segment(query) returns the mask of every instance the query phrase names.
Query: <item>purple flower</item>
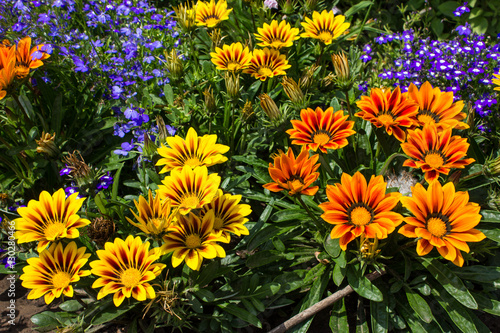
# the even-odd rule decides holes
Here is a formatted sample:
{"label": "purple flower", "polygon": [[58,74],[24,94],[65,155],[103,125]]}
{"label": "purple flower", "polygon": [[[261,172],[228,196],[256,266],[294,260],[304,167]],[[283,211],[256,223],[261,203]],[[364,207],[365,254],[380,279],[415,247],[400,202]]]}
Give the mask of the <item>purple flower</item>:
{"label": "purple flower", "polygon": [[471,10],[467,7],[468,3],[469,2],[464,2],[464,4],[463,5],[458,7],[453,13],[456,17],[459,17],[465,13],[471,12],[469,11]]}
{"label": "purple flower", "polygon": [[[65,194],[66,192],[66,197],[68,197],[73,194],[78,192],[79,191],[78,187],[73,186],[69,186],[69,187],[64,188]],[[81,198],[79,194],[77,196],[77,198]]]}
{"label": "purple flower", "polygon": [[134,145],[133,143],[134,141],[133,139],[130,143],[128,142],[124,142],[121,144],[121,148],[123,149],[114,150],[114,153],[118,155],[128,156],[129,152],[133,149]]}
{"label": "purple flower", "polygon": [[172,126],[170,125],[166,125],[166,128],[169,135],[174,136],[176,132],[176,129]]}
{"label": "purple flower", "polygon": [[107,174],[99,178],[99,182],[96,188],[98,191],[109,188],[113,183],[113,178],[110,174],[109,171]]}
{"label": "purple flower", "polygon": [[71,170],[66,164],[65,168],[61,169],[59,173],[60,176],[67,175],[69,175],[71,172]]}
{"label": "purple flower", "polygon": [[264,2],[264,6],[269,9],[278,9],[278,2],[275,0],[265,0]]}
{"label": "purple flower", "polygon": [[466,22],[465,25],[461,25],[456,28],[456,32],[457,31],[459,35],[463,35],[468,36],[472,33],[471,32],[470,26],[468,22]]}

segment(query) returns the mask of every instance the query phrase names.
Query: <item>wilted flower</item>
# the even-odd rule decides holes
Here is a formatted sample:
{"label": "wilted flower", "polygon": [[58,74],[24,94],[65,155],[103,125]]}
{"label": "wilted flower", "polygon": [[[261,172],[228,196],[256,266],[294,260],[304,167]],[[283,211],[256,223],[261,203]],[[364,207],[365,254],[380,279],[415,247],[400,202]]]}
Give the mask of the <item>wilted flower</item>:
{"label": "wilted flower", "polygon": [[59,149],[55,143],[55,131],[52,135],[48,133],[42,132],[42,136],[39,140],[35,140],[38,146],[37,145],[36,152],[38,153],[42,153],[48,156],[53,158],[58,156],[60,154],[60,150]]}

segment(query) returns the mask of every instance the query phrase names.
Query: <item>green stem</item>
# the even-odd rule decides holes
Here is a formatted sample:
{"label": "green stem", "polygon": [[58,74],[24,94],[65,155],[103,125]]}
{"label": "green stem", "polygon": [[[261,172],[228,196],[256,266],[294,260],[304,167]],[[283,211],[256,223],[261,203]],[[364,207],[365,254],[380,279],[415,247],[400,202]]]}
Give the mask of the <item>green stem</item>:
{"label": "green stem", "polygon": [[480,172],[473,173],[464,177],[459,180],[461,181],[466,181],[472,178],[474,178],[483,174],[483,171],[478,171]]}
{"label": "green stem", "polygon": [[357,36],[355,41],[353,42],[356,43],[358,41],[359,37],[360,36],[366,22],[370,13],[371,9],[373,5],[373,2],[369,7],[366,13],[363,21]]}
{"label": "green stem", "polygon": [[350,102],[348,90],[345,90],[344,92],[346,100],[347,108],[348,113],[351,119],[354,119],[352,113],[350,105]]}
{"label": "green stem", "polygon": [[326,227],[320,223],[317,219],[315,215],[313,214],[309,208],[304,202],[300,196],[300,192],[296,197],[297,201],[307,213],[309,215],[319,231],[324,231],[324,227]]}
{"label": "green stem", "polygon": [[328,155],[321,152],[319,154],[319,158],[320,162],[324,169],[329,175],[331,178],[335,178],[335,175],[333,171],[330,166],[329,162]]}
{"label": "green stem", "polygon": [[390,155],[388,150],[386,138],[382,136],[381,129],[374,127],[374,131],[378,141],[378,145],[381,146],[381,147],[384,152],[386,158],[388,158]]}
{"label": "green stem", "polygon": [[319,66],[320,62],[324,52],[325,48],[324,44],[320,42],[320,54],[316,62],[316,66]]}
{"label": "green stem", "polygon": [[257,31],[256,25],[253,12],[253,7],[251,3],[250,6],[250,11],[253,25],[254,29],[254,32],[258,32]]}
{"label": "green stem", "polygon": [[381,170],[379,174],[381,175],[385,175],[390,164],[394,158],[399,157],[407,157],[403,154],[398,153],[394,153],[388,157]]}

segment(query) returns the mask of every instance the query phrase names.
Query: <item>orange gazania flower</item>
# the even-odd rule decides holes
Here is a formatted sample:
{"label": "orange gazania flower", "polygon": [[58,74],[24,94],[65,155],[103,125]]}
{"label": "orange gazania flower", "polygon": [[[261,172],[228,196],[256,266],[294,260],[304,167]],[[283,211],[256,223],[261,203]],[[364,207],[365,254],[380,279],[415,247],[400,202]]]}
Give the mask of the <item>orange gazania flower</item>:
{"label": "orange gazania flower", "polygon": [[393,134],[399,141],[404,142],[406,138],[406,131],[401,127],[410,127],[413,123],[412,117],[416,116],[418,112],[418,104],[402,95],[399,86],[392,93],[390,89],[383,90],[378,88],[371,89],[370,96],[362,96],[360,101],[355,103],[362,110],[354,115],[369,121],[375,126],[379,128],[384,126],[389,135]]}
{"label": "orange gazania flower", "polygon": [[89,264],[92,268],[91,273],[100,277],[93,283],[92,288],[101,288],[97,296],[98,300],[109,294],[113,294],[113,302],[116,307],[120,306],[125,298],[133,297],[139,301],[144,301],[155,297],[155,291],[149,282],[157,277],[166,266],[164,263],[153,263],[160,258],[161,254],[160,248],[154,248],[149,250],[150,242],[143,242],[139,236],[135,238],[130,234],[125,241],[119,238],[105,244],[105,249],[97,251],[98,260],[94,260]]}
{"label": "orange gazania flower", "polygon": [[81,277],[87,276],[91,274],[90,270],[80,270],[87,262],[90,255],[86,253],[86,247],[77,248],[76,242],[70,242],[64,249],[62,243],[54,243],[47,249],[41,252],[39,257],[29,258],[27,261],[28,265],[22,269],[24,273],[20,278],[24,288],[32,289],[26,298],[31,299],[36,299],[44,296],[46,304],[50,304],[55,298],[59,298],[63,294],[68,297],[73,297],[74,290],[72,284],[79,281]]}
{"label": "orange gazania flower", "polygon": [[212,259],[218,256],[222,258],[226,256],[225,250],[215,242],[227,242],[225,238],[219,233],[215,233],[213,229],[215,219],[213,210],[211,210],[201,218],[192,213],[185,216],[180,215],[177,223],[172,226],[169,233],[164,236],[162,249],[164,254],[173,252],[172,259],[172,266],[176,267],[185,261],[188,267],[194,270],[199,270],[202,264],[203,258]]}
{"label": "orange gazania flower", "polygon": [[410,98],[419,104],[419,110],[414,119],[415,123],[420,126],[429,123],[435,123],[440,131],[448,127],[460,129],[466,129],[470,127],[462,121],[467,117],[465,113],[461,112],[464,106],[464,102],[462,100],[453,103],[453,92],[441,92],[438,87],[433,88],[431,84],[427,81],[420,87],[420,91],[412,82],[409,87],[407,93],[409,98]]}
{"label": "orange gazania flower", "polygon": [[344,111],[340,110],[334,113],[333,106],[324,111],[319,106],[314,110],[310,108],[301,110],[300,116],[302,120],[290,120],[294,128],[286,131],[292,140],[292,144],[301,145],[305,145],[307,149],[317,151],[318,147],[324,154],[329,149],[340,149],[348,144],[347,136],[348,137],[356,132],[352,129],[354,125],[354,121],[347,121],[348,116],[344,115]]}
{"label": "orange gazania flower", "polygon": [[319,155],[314,155],[310,158],[308,149],[303,149],[296,159],[291,148],[289,148],[287,153],[281,152],[274,157],[274,164],[270,163],[269,166],[269,172],[273,181],[262,186],[270,191],[277,192],[287,189],[290,196],[303,194],[306,195],[315,195],[319,187],[315,186],[310,187],[313,182],[319,177],[319,172],[315,172],[321,164],[314,164],[318,161]]}
{"label": "orange gazania flower", "polygon": [[467,159],[462,158],[466,156],[469,145],[466,138],[462,138],[459,136],[451,136],[452,130],[451,126],[440,132],[434,123],[426,124],[423,129],[409,130],[406,143],[401,144],[404,153],[410,157],[402,165],[414,168],[420,168],[425,175],[426,182],[430,182],[437,179],[440,173],[448,174],[451,168],[463,168],[476,160],[471,158]]}
{"label": "orange gazania flower", "polygon": [[257,45],[264,47],[270,47],[275,49],[279,49],[283,47],[288,47],[292,46],[294,41],[300,38],[298,28],[291,28],[290,24],[283,20],[278,24],[278,20],[273,20],[270,25],[264,22],[263,28],[258,28],[258,33],[254,33],[256,39],[260,41]]}
{"label": "orange gazania flower", "polygon": [[220,23],[219,22],[223,20],[227,20],[232,9],[227,9],[227,3],[225,0],[221,0],[216,3],[215,4],[215,0],[211,0],[210,3],[199,1],[196,6],[196,25],[202,26],[213,27]]}
{"label": "orange gazania flower", "polygon": [[223,45],[223,49],[216,47],[215,52],[210,53],[211,57],[211,61],[215,64],[218,70],[222,70],[237,71],[246,68],[250,63],[252,56],[251,52],[249,51],[248,47],[243,48],[242,44],[238,42],[239,43],[233,43],[230,45]]}
{"label": "orange gazania flower", "polygon": [[188,213],[193,209],[201,208],[204,205],[211,202],[216,195],[221,179],[216,173],[208,175],[208,170],[206,166],[201,166],[194,169],[188,166],[184,166],[181,170],[172,170],[171,175],[162,181],[163,185],[159,185],[158,193],[161,199],[171,199],[171,206],[179,208],[179,213],[184,215]]}
{"label": "orange gazania flower", "polygon": [[14,80],[16,76],[16,69],[15,65],[16,63],[15,58],[11,58],[9,62],[6,65],[6,66],[0,69],[0,100],[4,98],[7,94],[7,90]]}
{"label": "orange gazania flower", "polygon": [[468,192],[455,192],[454,184],[450,182],[443,186],[437,181],[433,181],[429,186],[427,190],[419,183],[412,187],[412,197],[401,197],[402,204],[415,216],[403,218],[406,224],[398,231],[405,236],[412,238],[419,238],[416,249],[419,256],[427,255],[435,247],[444,258],[451,261],[458,266],[463,266],[464,260],[460,251],[470,252],[469,247],[466,242],[478,242],[486,238],[483,233],[473,228],[479,223],[481,218],[479,204],[469,202]]}
{"label": "orange gazania flower", "polygon": [[401,194],[397,192],[385,193],[387,185],[384,181],[382,176],[372,176],[368,184],[364,176],[359,171],[352,177],[344,172],[341,178],[341,182],[334,185],[327,185],[326,193],[329,201],[321,204],[318,206],[326,212],[320,216],[327,222],[335,225],[330,234],[332,239],[339,238],[339,242],[341,249],[345,251],[348,243],[357,237],[363,235],[367,238],[385,239],[404,219],[401,215],[391,210],[398,204]]}
{"label": "orange gazania flower", "polygon": [[305,32],[301,34],[301,37],[306,37],[318,39],[326,45],[331,44],[333,40],[338,38],[342,34],[350,27],[350,23],[345,23],[345,16],[341,15],[335,16],[333,11],[322,10],[324,11],[321,13],[314,11],[312,19],[306,17],[304,22],[300,23],[305,28]]}
{"label": "orange gazania flower", "polygon": [[16,61],[16,51],[15,46],[5,46],[4,44],[0,44],[0,69],[5,68],[12,60]]}
{"label": "orange gazania flower", "polygon": [[190,127],[185,140],[179,136],[166,138],[169,148],[162,145],[157,152],[163,157],[157,161],[157,166],[165,165],[160,172],[161,174],[174,169],[180,171],[184,166],[188,166],[194,168],[201,166],[210,166],[227,161],[227,157],[221,155],[228,151],[229,147],[221,144],[217,144],[217,135],[206,135],[199,137],[194,129]]}
{"label": "orange gazania flower", "polygon": [[34,200],[30,200],[27,206],[18,208],[17,212],[21,217],[15,220],[17,230],[15,236],[19,243],[38,241],[37,251],[40,252],[45,249],[50,242],[56,241],[62,238],[78,238],[80,234],[78,229],[91,223],[89,220],[80,218],[77,213],[86,198],[77,199],[78,193],[74,193],[67,198],[65,194],[64,189],[60,189],[51,196],[47,191],[40,192],[39,201]]}
{"label": "orange gazania flower", "polygon": [[286,74],[285,70],[291,67],[291,65],[289,65],[285,55],[280,53],[278,50],[265,48],[263,50],[255,49],[252,54],[251,64],[242,72],[250,74],[257,79],[264,81],[269,77],[273,77],[279,75],[284,75]]}
{"label": "orange gazania flower", "polygon": [[44,60],[50,57],[50,55],[40,50],[45,44],[40,44],[30,49],[31,45],[31,39],[29,36],[20,40],[17,45],[17,51],[16,55],[17,59],[16,70],[17,79],[21,79],[25,77],[29,74],[30,69],[34,69],[39,67],[43,65],[43,60]]}

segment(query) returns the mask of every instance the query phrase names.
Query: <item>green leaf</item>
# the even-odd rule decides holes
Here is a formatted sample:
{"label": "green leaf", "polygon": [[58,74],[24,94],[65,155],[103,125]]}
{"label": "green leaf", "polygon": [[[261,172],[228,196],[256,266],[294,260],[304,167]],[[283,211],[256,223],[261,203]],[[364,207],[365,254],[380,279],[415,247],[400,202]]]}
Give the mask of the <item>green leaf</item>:
{"label": "green leaf", "polygon": [[356,333],[369,333],[369,329],[368,324],[366,317],[366,314],[364,304],[362,299],[358,299],[357,313],[356,328]]}
{"label": "green leaf", "polygon": [[272,217],[271,216],[271,221],[278,223],[283,222],[296,220],[298,221],[302,221],[306,219],[310,219],[306,212],[305,213],[303,209],[285,209],[287,210],[282,210],[274,213]]}
{"label": "green leaf", "polygon": [[334,267],[332,275],[333,279],[333,282],[338,286],[340,286],[345,277],[346,273],[346,268],[341,266],[337,264]]}
{"label": "green leaf", "polygon": [[28,98],[24,95],[20,95],[18,96],[20,104],[27,114],[29,119],[33,121],[35,121],[35,113],[33,109],[32,105]]}
{"label": "green leaf", "polygon": [[264,304],[258,299],[254,297],[251,297],[249,298],[256,310],[260,312],[264,312],[266,308]]}
{"label": "green leaf", "polygon": [[486,18],[482,17],[476,17],[476,18],[469,20],[469,22],[471,25],[473,32],[480,34],[485,34],[488,29],[488,21]]}
{"label": "green leaf", "polygon": [[64,109],[62,105],[62,94],[58,94],[54,101],[54,103],[52,109],[51,125],[51,129],[55,131],[58,136],[60,133],[61,125],[64,114]]}
{"label": "green leaf", "polygon": [[[386,298],[382,302],[378,302],[370,301],[370,305],[371,323],[372,332],[377,333],[383,333],[388,332],[389,322],[388,324],[389,314],[389,309]],[[346,331],[338,331],[341,332],[348,332]]]}
{"label": "green leaf", "polygon": [[284,244],[279,237],[273,237],[272,242],[276,250],[282,253],[284,253],[286,249]]}
{"label": "green leaf", "polygon": [[273,225],[271,225],[264,228],[255,234],[249,242],[247,247],[249,251],[253,251],[254,250],[259,246],[264,243],[271,240],[273,237],[281,233],[282,229],[277,227]]}
{"label": "green leaf", "polygon": [[206,289],[199,289],[195,291],[192,292],[198,297],[198,298],[205,302],[212,302],[214,299],[214,294],[210,291]]}
{"label": "green leaf", "polygon": [[400,302],[399,302],[396,297],[397,306],[397,310],[403,317],[411,330],[412,333],[430,333],[426,329],[421,321],[414,315],[413,311],[409,311],[407,304],[404,304]]}
{"label": "green leaf", "polygon": [[222,304],[218,304],[218,306],[226,312],[239,318],[246,322],[250,323],[250,324],[259,328],[262,328],[262,325],[258,318],[254,315],[232,303],[226,303]]}
{"label": "green leaf", "polygon": [[444,27],[443,23],[441,19],[437,17],[436,17],[432,20],[431,25],[431,27],[433,31],[438,37],[442,34]]}
{"label": "green leaf", "polygon": [[267,250],[263,251],[260,251],[252,255],[247,259],[246,264],[249,268],[255,268],[267,265],[271,263],[279,260],[283,258],[283,254],[278,254],[271,250]]}
{"label": "green leaf", "polygon": [[487,238],[494,241],[498,243],[500,243],[500,229],[496,228],[494,229],[476,228],[478,230],[484,233]]}
{"label": "green leaf", "polygon": [[170,84],[168,84],[164,86],[164,94],[167,101],[170,106],[173,106],[174,102],[174,95],[173,90]]}
{"label": "green leaf", "polygon": [[443,287],[458,301],[462,304],[469,308],[473,309],[477,309],[478,307],[477,303],[473,297],[463,283],[460,278],[456,275],[445,265],[436,260],[423,257],[418,258],[422,264]]}
{"label": "green leaf", "polygon": [[458,2],[454,1],[446,1],[438,6],[438,10],[443,14],[449,17],[454,17],[453,13],[460,5]]}
{"label": "green leaf", "polygon": [[332,258],[336,258],[340,255],[341,251],[338,238],[334,239],[333,240],[329,234],[328,234],[325,239],[324,243],[324,247],[326,251]]}
{"label": "green leaf", "polygon": [[405,284],[405,290],[408,301],[411,307],[414,311],[424,322],[429,323],[433,320],[432,312],[429,306],[425,300],[418,294],[412,290]]}
{"label": "green leaf", "polygon": [[197,298],[190,294],[188,294],[188,296],[189,302],[193,311],[200,314],[203,313],[203,307],[201,303]]}
{"label": "green leaf", "polygon": [[349,328],[347,315],[345,305],[344,298],[340,299],[340,300],[333,304],[333,307],[329,322],[329,326],[332,332],[349,332]]}
{"label": "green leaf", "polygon": [[473,295],[475,299],[478,303],[479,309],[483,311],[491,314],[496,316],[500,316],[500,302],[496,300],[490,298],[486,296],[485,295],[484,293],[480,293],[472,292]]}
{"label": "green leaf", "polygon": [[481,210],[480,213],[482,215],[482,219],[480,221],[481,223],[485,222],[500,223],[500,212],[492,210]]}
{"label": "green leaf", "polygon": [[114,302],[110,302],[100,311],[99,311],[97,315],[92,318],[91,323],[96,326],[102,324],[109,322],[115,319],[129,311],[138,305],[140,303],[133,302],[127,305],[125,302],[117,308],[113,303]]}
{"label": "green leaf", "polygon": [[55,313],[50,311],[45,311],[41,313],[36,314],[31,317],[31,321],[36,325],[37,325],[36,330],[40,332],[47,332],[55,330],[56,328],[64,326],[64,325],[69,319],[77,317],[75,314],[63,312],[59,312]]}
{"label": "green leaf", "polygon": [[361,1],[347,10],[344,15],[346,16],[344,17],[350,17],[354,14],[363,9],[373,4],[373,2],[371,1]]}
{"label": "green leaf", "polygon": [[69,300],[59,305],[59,307],[60,309],[67,312],[75,312],[79,310],[83,307],[77,300]]}
{"label": "green leaf", "polygon": [[119,184],[120,184],[119,180],[124,163],[120,163],[120,165],[117,171],[114,176],[114,179],[112,187],[112,200],[117,200],[118,194]]}
{"label": "green leaf", "polygon": [[475,266],[461,267],[457,267],[453,269],[452,268],[453,272],[463,279],[477,281],[486,283],[500,281],[500,267],[493,266],[473,265]]}
{"label": "green leaf", "polygon": [[100,212],[101,213],[105,215],[108,215],[107,209],[104,207],[107,205],[107,201],[102,197],[102,192],[100,192],[94,197],[94,201]]}
{"label": "green leaf", "polygon": [[360,270],[355,268],[352,264],[347,269],[347,279],[349,284],[354,290],[359,295],[370,300],[377,302],[381,302],[383,299],[383,295],[381,291],[374,285],[371,282],[366,276],[362,276]]}

